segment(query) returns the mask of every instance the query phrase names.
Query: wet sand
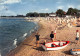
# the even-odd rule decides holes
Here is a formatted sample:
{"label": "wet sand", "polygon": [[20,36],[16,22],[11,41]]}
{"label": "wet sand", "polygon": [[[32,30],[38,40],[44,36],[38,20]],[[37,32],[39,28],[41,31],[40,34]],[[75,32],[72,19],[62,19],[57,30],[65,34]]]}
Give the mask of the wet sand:
{"label": "wet sand", "polygon": [[[44,51],[41,46],[41,43],[43,43],[45,39],[47,42],[51,42],[50,37],[49,36],[52,30],[54,31],[56,27],[58,24],[53,20],[47,20],[43,19],[45,20],[41,19],[40,21],[36,21],[39,23],[40,27],[38,31],[40,35],[40,46],[38,47],[36,47],[36,42],[35,33],[34,33],[29,37],[22,42],[18,47],[11,51],[10,50],[10,54],[9,52],[7,56],[74,56],[70,54],[70,50],[73,48],[79,48],[80,46],[80,42],[77,44],[75,43],[76,39],[75,41],[76,34],[76,30],[79,30],[80,28],[80,27],[76,27],[68,28],[67,26],[61,25],[63,26],[58,26],[57,29],[56,35],[56,39],[54,38],[55,41],[61,40],[62,41],[70,41],[69,45],[65,48],[60,50],[54,51]],[[79,32],[80,34],[80,31]]]}

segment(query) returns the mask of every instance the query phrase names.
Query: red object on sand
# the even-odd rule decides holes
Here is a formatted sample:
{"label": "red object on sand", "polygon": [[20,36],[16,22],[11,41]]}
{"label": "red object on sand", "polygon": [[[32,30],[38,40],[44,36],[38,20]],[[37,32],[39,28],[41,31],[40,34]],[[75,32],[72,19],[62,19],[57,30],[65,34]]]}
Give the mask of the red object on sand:
{"label": "red object on sand", "polygon": [[79,30],[76,30],[77,33]]}
{"label": "red object on sand", "polygon": [[[48,42],[48,43],[45,43],[45,45],[42,44],[41,46],[42,46],[42,47],[44,50],[59,50],[65,48],[69,44],[70,41],[53,41],[53,42]],[[52,46],[52,45],[54,45]],[[54,46],[54,47],[53,47]]]}

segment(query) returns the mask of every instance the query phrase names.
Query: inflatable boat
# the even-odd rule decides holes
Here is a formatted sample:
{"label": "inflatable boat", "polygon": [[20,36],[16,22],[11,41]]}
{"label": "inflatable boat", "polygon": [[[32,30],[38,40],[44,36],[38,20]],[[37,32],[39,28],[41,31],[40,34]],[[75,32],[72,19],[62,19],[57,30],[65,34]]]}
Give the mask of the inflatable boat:
{"label": "inflatable boat", "polygon": [[80,55],[80,48],[73,48],[75,49],[71,49],[70,51],[72,55]]}
{"label": "inflatable boat", "polygon": [[41,44],[42,48],[45,50],[59,50],[64,48],[68,45],[70,41],[53,41],[55,42],[50,42],[43,44]]}

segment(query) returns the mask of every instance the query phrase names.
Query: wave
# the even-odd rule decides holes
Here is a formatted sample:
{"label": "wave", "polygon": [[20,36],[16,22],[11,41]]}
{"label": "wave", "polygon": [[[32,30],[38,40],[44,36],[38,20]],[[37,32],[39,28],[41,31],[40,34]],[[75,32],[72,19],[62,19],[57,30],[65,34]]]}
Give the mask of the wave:
{"label": "wave", "polygon": [[1,49],[0,51],[0,56],[1,56]]}
{"label": "wave", "polygon": [[30,34],[34,32],[35,30],[36,29],[32,29],[30,32]]}
{"label": "wave", "polygon": [[15,47],[17,47],[17,39],[15,39],[13,45]]}
{"label": "wave", "polygon": [[26,37],[27,35],[27,33],[23,34],[23,37]]}
{"label": "wave", "polygon": [[37,29],[37,26],[34,28]]}

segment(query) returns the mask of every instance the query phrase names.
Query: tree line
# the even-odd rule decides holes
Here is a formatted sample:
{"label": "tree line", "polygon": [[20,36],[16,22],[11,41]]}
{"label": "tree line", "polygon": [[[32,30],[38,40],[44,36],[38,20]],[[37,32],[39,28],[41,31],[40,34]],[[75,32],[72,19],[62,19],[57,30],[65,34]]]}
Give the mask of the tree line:
{"label": "tree line", "polygon": [[69,8],[67,12],[63,11],[62,9],[58,9],[56,12],[56,14],[60,16],[67,15],[78,16],[80,15],[80,10],[79,10],[75,8]]}
{"label": "tree line", "polygon": [[[79,16],[80,16],[80,10],[79,10],[75,8],[69,8],[67,12],[63,11],[62,9],[58,9],[55,13],[56,13],[56,15],[61,17],[66,15]],[[29,12],[31,13],[27,13],[26,16],[29,17],[44,17],[49,16],[50,13],[41,13],[33,12]]]}
{"label": "tree line", "polygon": [[31,13],[27,13],[26,16],[29,17],[44,17],[49,16],[49,13],[41,13],[33,12],[29,12]]}

